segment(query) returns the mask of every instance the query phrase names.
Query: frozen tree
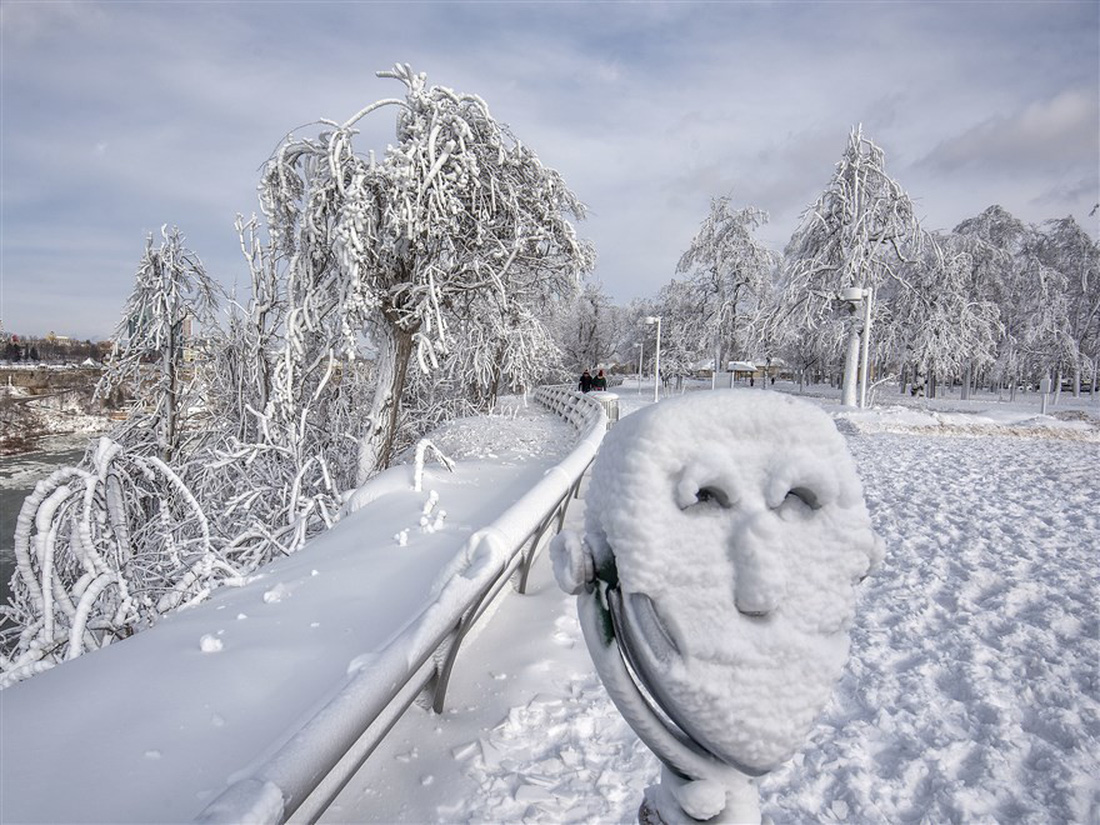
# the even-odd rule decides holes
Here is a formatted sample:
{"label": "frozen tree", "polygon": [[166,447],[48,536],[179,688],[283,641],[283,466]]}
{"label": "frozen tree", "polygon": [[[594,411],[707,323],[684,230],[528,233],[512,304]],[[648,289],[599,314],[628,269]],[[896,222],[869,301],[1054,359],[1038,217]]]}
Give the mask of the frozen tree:
{"label": "frozen tree", "polygon": [[1100,365],[1100,246],[1070,217],[1046,221],[1036,239],[1036,255],[1044,265],[1057,272],[1065,279],[1067,323],[1062,341],[1062,353],[1072,372],[1074,395],[1079,397],[1082,377],[1086,372],[1090,376],[1092,395],[1097,392],[1097,372]]}
{"label": "frozen tree", "polygon": [[503,392],[522,392],[538,383],[550,372],[561,366],[562,356],[548,329],[528,306],[514,302],[498,306],[491,300],[478,302],[468,313],[456,316],[452,328],[454,339],[458,343],[443,362],[444,371],[462,390],[454,393],[469,400],[477,412],[489,412]]}
{"label": "frozen tree", "polygon": [[773,321],[787,331],[787,338],[811,334],[816,347],[825,348],[829,358],[839,354],[840,344],[846,340],[843,403],[854,406],[856,400],[856,379],[861,323],[848,312],[837,313],[838,294],[846,288],[877,289],[888,280],[900,277],[899,267],[920,243],[920,231],[910,198],[886,172],[884,151],[863,135],[860,126],[850,132],[848,145],[830,181],[816,203],[806,211],[785,252],[779,308]]}
{"label": "frozen tree", "polygon": [[188,414],[191,365],[184,365],[187,348],[194,348],[194,326],[203,327],[212,324],[220,289],[206,273],[199,258],[184,246],[184,238],[177,228],[161,227],[162,243],[156,248],[151,234],[136,274],[134,286],[115,336],[115,347],[107,361],[96,395],[103,399],[124,387],[136,401],[127,430],[127,441],[153,439],[162,458],[168,461],[179,451],[185,431],[183,418]]}
{"label": "frozen tree", "polygon": [[748,324],[767,288],[778,256],[753,237],[753,232],[767,221],[767,213],[752,207],[733,210],[730,197],[712,198],[709,214],[678,263],[677,273],[690,274],[690,286],[699,294],[701,314],[699,319],[712,339],[716,369],[720,369],[729,355],[743,355],[747,337],[737,338],[742,327]]}
{"label": "frozen tree", "polygon": [[991,206],[978,216],[962,222],[954,229],[975,261],[979,276],[974,282],[975,298],[993,301],[999,309],[1003,332],[999,339],[993,373],[998,382],[1008,383],[1014,395],[1018,382],[1037,380],[1048,373],[1058,360],[1072,351],[1067,336],[1069,310],[1066,275],[1046,264],[1038,254],[1039,242],[1035,229],[1023,223],[999,206]]}
{"label": "frozen tree", "polygon": [[958,236],[943,238],[927,236],[916,259],[905,265],[905,279],[885,287],[881,294],[887,313],[879,327],[876,342],[882,361],[911,365],[915,371],[914,386],[923,386],[929,377],[963,375],[963,396],[967,396],[972,370],[988,367],[994,360],[997,342],[1002,332],[999,310],[993,302],[981,298],[975,283],[982,273]]}
{"label": "frozen tree", "polygon": [[569,370],[577,371],[592,368],[609,361],[616,349],[622,333],[622,322],[619,312],[598,282],[587,282],[576,296],[561,302],[554,309],[556,337]]}
{"label": "frozen tree", "polygon": [[[214,343],[215,358],[203,375],[208,407],[219,424],[219,432],[184,469],[185,477],[212,520],[216,534],[224,539],[226,557],[248,571],[279,555],[294,552],[313,534],[335,523],[342,493],[354,485],[357,471],[356,449],[373,372],[369,361],[326,358],[319,369],[295,373],[295,392],[278,392],[277,378],[287,359],[287,285],[272,246],[260,240],[257,221],[238,220],[237,226],[251,281],[251,296],[243,305],[234,300],[226,331]],[[300,353],[316,353],[323,348],[317,337],[304,336],[296,342]]]}
{"label": "frozen tree", "polygon": [[[666,383],[675,377],[678,390],[681,386],[684,378],[693,374],[697,364],[708,356],[713,342],[709,328],[703,323],[705,298],[691,282],[672,280],[662,288],[654,305],[654,314],[661,317],[661,336],[660,369],[662,382]],[[650,342],[646,348],[653,354],[656,342]]]}
{"label": "frozen tree", "polygon": [[[454,344],[448,330],[448,309],[472,293],[497,292],[505,296],[520,281],[544,295],[571,291],[579,274],[591,266],[592,251],[577,239],[568,216],[582,217],[585,209],[559,177],[492,117],[483,99],[426,83],[425,76],[400,66],[378,74],[404,84],[405,98],[376,101],[342,123],[325,121],[326,130],[314,139],[287,138],[266,167],[260,194],[276,249],[286,270],[288,308],[285,356],[278,370],[276,393],[296,394],[303,379],[353,351],[357,337],[365,332],[374,343],[377,385],[360,451],[359,480],[387,465],[393,452],[409,362],[425,373],[438,368],[440,356]],[[352,147],[358,121],[387,105],[397,107],[397,141],[380,159],[355,153]]]}

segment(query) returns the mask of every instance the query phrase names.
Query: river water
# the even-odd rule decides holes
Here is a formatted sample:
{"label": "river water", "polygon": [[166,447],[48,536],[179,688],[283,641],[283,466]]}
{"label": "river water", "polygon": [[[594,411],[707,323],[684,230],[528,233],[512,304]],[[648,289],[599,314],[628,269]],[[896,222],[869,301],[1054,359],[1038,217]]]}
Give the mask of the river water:
{"label": "river water", "polygon": [[60,466],[73,466],[79,462],[94,435],[84,433],[71,435],[46,437],[39,441],[39,449],[33,452],[14,456],[0,456],[0,604],[7,603],[10,592],[10,581],[15,568],[14,549],[14,533],[17,519],[24,500],[34,488],[37,482],[46,478]]}

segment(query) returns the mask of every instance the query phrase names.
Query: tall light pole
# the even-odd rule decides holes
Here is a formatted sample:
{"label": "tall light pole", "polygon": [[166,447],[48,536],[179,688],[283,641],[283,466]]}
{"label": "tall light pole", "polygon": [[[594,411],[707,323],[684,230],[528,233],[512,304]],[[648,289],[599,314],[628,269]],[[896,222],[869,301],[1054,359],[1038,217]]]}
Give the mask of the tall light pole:
{"label": "tall light pole", "polygon": [[[842,290],[837,297],[847,303],[850,315],[847,351],[841,403],[846,406],[865,408],[868,376],[872,290],[868,288],[853,287]],[[857,323],[856,313],[862,311],[862,317]]]}
{"label": "tall light pole", "polygon": [[872,300],[873,292],[871,287],[864,288],[863,306],[864,314],[861,341],[862,351],[860,377],[860,408],[867,408],[867,391],[868,385],[870,337]]}
{"label": "tall light pole", "polygon": [[639,395],[641,393],[641,387],[643,370],[644,340],[638,344],[639,352],[638,388]]}
{"label": "tall light pole", "polygon": [[647,316],[644,320],[647,325],[651,325],[656,324],[657,335],[656,340],[655,363],[654,386],[654,402],[659,401],[659,376],[660,356],[661,334],[661,317],[657,316]]}

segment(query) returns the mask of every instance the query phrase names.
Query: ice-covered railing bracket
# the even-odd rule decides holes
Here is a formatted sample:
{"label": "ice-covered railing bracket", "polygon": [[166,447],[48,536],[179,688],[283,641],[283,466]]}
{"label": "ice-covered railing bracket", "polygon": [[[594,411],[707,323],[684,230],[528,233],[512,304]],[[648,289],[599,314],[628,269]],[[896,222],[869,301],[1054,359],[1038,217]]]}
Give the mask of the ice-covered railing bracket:
{"label": "ice-covered railing bracket", "polygon": [[579,617],[596,668],[618,710],[663,764],[660,783],[647,789],[639,814],[642,823],[751,822],[761,818],[755,778],[780,766],[804,744],[846,663],[858,584],[880,563],[884,547],[872,528],[858,477],[844,438],[821,408],[791,396],[745,390],[721,390],[666,400],[624,418],[607,436],[592,468],[587,495],[584,535],[562,532],[551,545],[555,577],[566,592],[577,595]]}

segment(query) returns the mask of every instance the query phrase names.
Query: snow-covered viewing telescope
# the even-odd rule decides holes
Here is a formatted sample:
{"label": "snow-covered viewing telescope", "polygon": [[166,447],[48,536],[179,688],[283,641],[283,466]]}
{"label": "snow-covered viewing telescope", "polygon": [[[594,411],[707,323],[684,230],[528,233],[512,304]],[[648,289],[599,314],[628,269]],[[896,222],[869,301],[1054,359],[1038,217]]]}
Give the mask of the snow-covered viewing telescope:
{"label": "snow-covered viewing telescope", "polygon": [[647,789],[638,816],[641,823],[759,822],[760,810],[755,778],[779,767],[803,745],[846,663],[858,583],[880,563],[884,545],[873,532],[854,462],[828,414],[806,402],[776,393],[721,390],[667,400],[626,417],[606,436],[591,473],[584,536],[564,531],[552,544],[555,577],[565,591],[577,595],[580,620],[597,671],[621,714],[662,763],[660,783]]}

